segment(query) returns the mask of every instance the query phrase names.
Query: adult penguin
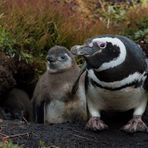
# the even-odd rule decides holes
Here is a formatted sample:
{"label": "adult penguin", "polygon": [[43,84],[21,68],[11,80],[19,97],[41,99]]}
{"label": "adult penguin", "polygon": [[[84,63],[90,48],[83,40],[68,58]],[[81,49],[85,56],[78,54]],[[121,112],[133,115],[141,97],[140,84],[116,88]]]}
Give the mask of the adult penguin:
{"label": "adult penguin", "polygon": [[90,118],[86,126],[88,128],[94,130],[102,130],[108,128],[108,125],[104,123],[101,119],[101,111],[127,111],[133,108],[133,117],[122,129],[127,132],[147,131],[148,129],[146,125],[142,120],[142,116],[146,108],[147,102],[147,66],[145,58],[146,58],[140,46],[130,39],[124,36],[118,35],[110,35],[102,35],[93,37],[87,40],[83,45],[79,45],[73,46],[71,50],[73,54],[80,55],[84,57],[86,61],[87,67],[86,69],[87,73],[85,77],[86,94],[87,98],[88,107]]}

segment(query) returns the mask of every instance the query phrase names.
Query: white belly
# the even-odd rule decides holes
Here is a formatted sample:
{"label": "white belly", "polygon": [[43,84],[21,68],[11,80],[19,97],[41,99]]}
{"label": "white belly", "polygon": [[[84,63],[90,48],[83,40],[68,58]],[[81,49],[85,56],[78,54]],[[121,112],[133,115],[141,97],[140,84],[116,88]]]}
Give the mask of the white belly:
{"label": "white belly", "polygon": [[140,103],[146,96],[146,94],[143,88],[138,88],[128,87],[120,90],[112,91],[104,89],[97,87],[93,87],[91,84],[88,89],[87,96],[88,103],[91,103],[96,109],[101,110],[115,110],[124,111],[137,107]]}
{"label": "white belly", "polygon": [[[61,98],[61,101],[58,97],[58,99],[54,99],[49,102],[50,103],[45,104],[44,109],[44,122],[47,123],[61,123],[69,121],[77,120],[78,119],[82,120],[86,120],[87,118],[86,101],[85,90],[83,85],[79,85],[79,87],[77,93],[72,97],[66,99],[70,99],[69,100],[67,103],[66,101],[64,102]],[[61,97],[62,95],[59,97]]]}
{"label": "white belly", "polygon": [[64,112],[63,114],[65,106],[64,102],[58,100],[55,100],[51,101],[48,105],[47,103],[44,107],[44,119],[45,121],[43,122],[48,123],[62,123],[64,121],[63,116]]}

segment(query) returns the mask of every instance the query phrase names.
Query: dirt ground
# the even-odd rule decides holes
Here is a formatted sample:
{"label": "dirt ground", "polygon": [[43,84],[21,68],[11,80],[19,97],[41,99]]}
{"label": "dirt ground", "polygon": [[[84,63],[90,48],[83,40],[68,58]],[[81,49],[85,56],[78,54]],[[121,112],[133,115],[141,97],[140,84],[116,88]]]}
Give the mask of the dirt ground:
{"label": "dirt ground", "polygon": [[[47,125],[31,123],[28,124],[24,122],[20,121],[4,121],[0,123],[0,138],[4,140],[4,137],[7,135],[13,142],[24,146],[22,147],[29,148],[35,148],[43,146],[43,147],[58,148],[148,148],[148,133],[141,133],[129,134],[125,133],[119,129],[130,119],[131,113],[127,112],[128,113],[108,114],[104,114],[104,119],[106,123],[110,126],[110,129],[106,130],[107,131],[97,132],[89,131],[84,128],[85,127],[85,123],[68,123],[52,125]],[[143,118],[147,125],[148,125],[148,108]]]}

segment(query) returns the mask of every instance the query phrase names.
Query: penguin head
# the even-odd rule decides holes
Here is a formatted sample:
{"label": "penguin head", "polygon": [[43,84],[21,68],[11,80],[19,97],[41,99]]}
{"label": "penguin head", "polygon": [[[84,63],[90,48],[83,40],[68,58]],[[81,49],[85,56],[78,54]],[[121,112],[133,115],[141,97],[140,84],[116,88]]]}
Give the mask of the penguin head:
{"label": "penguin head", "polygon": [[[105,67],[102,67],[104,63],[110,63],[110,62],[115,60],[119,57],[123,58],[120,56],[122,48],[123,49],[124,49],[122,52],[125,52],[125,46],[124,45],[118,38],[112,37],[107,37],[102,36],[104,37],[98,37],[90,39],[89,39],[82,45],[78,45],[74,46],[71,48],[71,52],[76,55],[79,55],[84,57],[86,61],[89,68],[95,69],[99,69],[99,68],[103,69]],[[124,53],[122,54],[125,55]],[[112,66],[111,64],[110,66]]]}
{"label": "penguin head", "polygon": [[62,46],[55,46],[51,48],[50,48],[48,52],[47,59],[47,68],[48,72],[53,73],[62,72],[66,70],[67,70],[72,67],[74,60],[73,56],[68,49]]}

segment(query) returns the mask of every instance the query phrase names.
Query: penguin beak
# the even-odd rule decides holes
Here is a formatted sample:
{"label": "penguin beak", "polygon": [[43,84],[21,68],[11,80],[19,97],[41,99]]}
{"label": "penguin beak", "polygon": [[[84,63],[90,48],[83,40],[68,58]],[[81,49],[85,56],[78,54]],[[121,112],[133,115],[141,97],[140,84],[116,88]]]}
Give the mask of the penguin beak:
{"label": "penguin beak", "polygon": [[94,52],[92,48],[85,45],[76,45],[71,48],[71,52],[75,55],[86,56],[92,55]]}

